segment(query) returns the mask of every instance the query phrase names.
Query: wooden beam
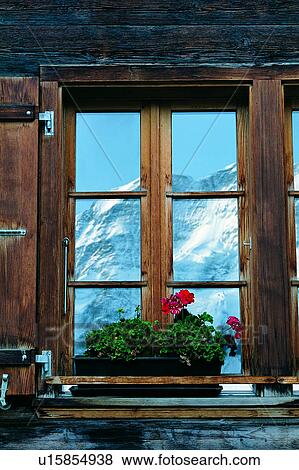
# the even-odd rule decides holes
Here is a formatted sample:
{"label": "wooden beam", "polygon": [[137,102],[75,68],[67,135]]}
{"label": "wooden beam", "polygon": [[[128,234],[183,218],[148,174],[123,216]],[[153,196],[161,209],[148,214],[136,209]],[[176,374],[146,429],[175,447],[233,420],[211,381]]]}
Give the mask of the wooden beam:
{"label": "wooden beam", "polygon": [[284,130],[283,109],[283,88],[280,80],[254,80],[250,100],[251,158],[251,184],[250,213],[254,229],[252,233],[251,276],[255,281],[252,285],[252,316],[251,331],[252,346],[251,359],[251,373],[255,375],[289,375],[293,373],[292,362],[290,316],[287,247],[288,236],[287,227],[287,192],[285,187],[283,134]]}
{"label": "wooden beam", "polygon": [[213,419],[236,418],[266,418],[270,419],[277,418],[299,418],[299,408],[268,408],[264,407],[246,408],[206,408],[194,407],[186,408],[182,407],[140,408],[132,407],[131,409],[125,408],[117,408],[113,409],[104,407],[96,409],[92,408],[90,409],[72,408],[68,409],[58,408],[49,408],[43,407],[36,411],[38,418],[51,419]]}
{"label": "wooden beam", "polygon": [[298,66],[245,67],[234,67],[228,68],[222,67],[188,66],[180,65],[176,66],[164,65],[145,65],[141,66],[137,65],[107,65],[103,66],[91,65],[66,65],[40,66],[40,76],[42,81],[58,81],[64,85],[89,83],[94,84],[109,83],[107,84],[126,83],[134,85],[140,83],[146,84],[151,83],[157,84],[174,83],[179,84],[192,83],[201,84],[225,81],[248,83],[254,79],[262,79],[267,80],[277,79],[294,81],[299,79],[299,70]]}
{"label": "wooden beam", "polygon": [[107,384],[127,384],[138,384],[142,385],[147,384],[184,385],[189,384],[197,385],[202,384],[251,384],[258,383],[273,384],[277,383],[277,378],[273,376],[250,376],[223,375],[219,376],[54,376],[46,379],[46,383],[50,385],[63,385],[92,384],[96,385]]}
{"label": "wooden beam", "polygon": [[253,394],[229,394],[223,391],[219,397],[173,397],[169,396],[165,397],[152,397],[148,396],[140,397],[119,397],[107,396],[75,397],[41,398],[35,399],[32,405],[35,408],[62,408],[66,409],[71,408],[98,408],[102,407],[107,408],[120,407],[124,408],[143,407],[149,407],[153,408],[162,407],[178,407],[225,408],[239,407],[248,408],[266,406],[268,407],[275,406],[295,407],[299,405],[299,399],[295,397],[258,397]]}

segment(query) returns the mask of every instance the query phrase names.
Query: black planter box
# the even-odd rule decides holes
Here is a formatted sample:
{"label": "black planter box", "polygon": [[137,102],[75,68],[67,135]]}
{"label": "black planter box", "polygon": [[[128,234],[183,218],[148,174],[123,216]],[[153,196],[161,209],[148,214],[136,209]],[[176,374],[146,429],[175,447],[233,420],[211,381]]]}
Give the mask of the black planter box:
{"label": "black planter box", "polygon": [[[218,361],[207,362],[202,360],[195,361],[189,366],[174,357],[141,357],[129,362],[125,361],[113,361],[109,359],[101,358],[91,358],[83,356],[77,356],[75,359],[75,375],[80,376],[193,376],[220,375],[222,363]],[[155,396],[159,397],[166,396],[217,396],[223,388],[218,385],[166,385],[162,384],[140,385],[128,385],[106,384],[104,385],[81,385],[71,389],[72,394],[76,396],[93,396],[97,395],[124,396]]]}

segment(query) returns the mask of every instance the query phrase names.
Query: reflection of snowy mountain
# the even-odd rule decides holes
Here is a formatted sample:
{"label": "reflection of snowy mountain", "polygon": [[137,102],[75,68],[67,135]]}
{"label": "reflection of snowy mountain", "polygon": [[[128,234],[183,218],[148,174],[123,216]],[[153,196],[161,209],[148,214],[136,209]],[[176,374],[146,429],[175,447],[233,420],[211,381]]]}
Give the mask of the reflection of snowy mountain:
{"label": "reflection of snowy mountain", "polygon": [[[176,280],[238,280],[238,234],[237,205],[235,199],[219,200],[194,200],[175,200],[173,205],[174,227],[174,276]],[[81,213],[79,207],[76,223],[76,280],[140,280],[140,200],[105,199],[91,201]],[[76,293],[76,310],[75,314],[76,334],[76,353],[82,350],[82,338],[88,329],[100,327],[103,323],[116,320],[118,316],[116,312],[119,307],[125,307],[127,317],[133,314],[134,307],[141,302],[139,289],[78,289]],[[192,313],[199,313],[207,309],[214,317],[216,325],[224,324],[228,315],[239,315],[238,289],[211,289],[201,290],[193,289],[198,302],[192,306]],[[236,189],[236,166],[232,165],[196,182],[190,177],[174,175],[173,180],[173,190],[177,192],[197,190],[206,191]],[[139,181],[137,180],[119,189],[132,190],[139,188]],[[238,359],[237,369],[240,367]]]}

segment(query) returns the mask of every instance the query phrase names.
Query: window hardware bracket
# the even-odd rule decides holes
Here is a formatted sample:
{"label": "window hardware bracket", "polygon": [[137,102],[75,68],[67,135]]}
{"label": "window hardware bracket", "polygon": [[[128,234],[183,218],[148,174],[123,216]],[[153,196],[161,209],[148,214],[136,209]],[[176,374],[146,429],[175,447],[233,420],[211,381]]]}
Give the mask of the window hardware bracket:
{"label": "window hardware bracket", "polygon": [[44,379],[52,375],[52,355],[51,351],[47,350],[49,351],[42,351],[42,355],[36,355],[35,358],[35,362],[42,365],[42,379]]}
{"label": "window hardware bracket", "polygon": [[54,111],[46,111],[38,114],[39,121],[43,121],[45,124],[45,128],[44,135],[47,136],[54,136]]}
{"label": "window hardware bracket", "polygon": [[0,409],[2,410],[6,410],[10,409],[11,405],[6,402],[6,395],[8,387],[9,380],[9,376],[8,374],[4,374],[2,375],[1,388],[0,405]]}

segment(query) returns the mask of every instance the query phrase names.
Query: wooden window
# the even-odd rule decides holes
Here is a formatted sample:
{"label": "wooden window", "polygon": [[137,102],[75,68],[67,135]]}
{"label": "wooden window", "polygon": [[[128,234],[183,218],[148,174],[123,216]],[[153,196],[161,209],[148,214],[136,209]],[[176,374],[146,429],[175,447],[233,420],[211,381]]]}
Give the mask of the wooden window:
{"label": "wooden window", "polygon": [[[65,100],[65,152],[66,156],[65,187],[65,234],[70,240],[68,271],[68,303],[67,307],[69,348],[68,357],[84,351],[84,335],[90,329],[100,327],[103,323],[118,320],[117,309],[124,306],[126,318],[134,315],[135,305],[141,305],[143,319],[169,321],[162,317],[160,298],[184,287],[193,290],[198,300],[191,308],[196,314],[208,309],[215,318],[215,324],[224,327],[228,315],[236,315],[246,322],[249,295],[248,279],[250,252],[250,242],[247,194],[248,170],[246,160],[248,137],[248,101],[245,96],[229,101],[210,88],[211,97],[194,97],[193,101],[183,96],[164,99],[159,96],[126,100],[122,97],[106,100],[101,90],[91,96],[78,97],[77,103]],[[243,364],[240,350],[235,360],[229,359],[224,367],[226,373],[241,373],[246,363],[246,349]]]}
{"label": "wooden window", "polygon": [[[42,67],[41,108],[55,110],[57,134],[51,140],[41,135],[41,179],[39,277],[39,348],[52,350],[54,360],[53,373],[63,375],[72,373],[74,291],[87,292],[78,282],[89,282],[92,289],[140,289],[143,312],[147,319],[163,318],[160,312],[160,297],[184,286],[199,290],[199,299],[210,295],[215,288],[227,292],[232,289],[239,294],[240,315],[246,326],[246,337],[242,344],[243,372],[246,377],[223,377],[226,383],[245,380],[257,384],[258,393],[290,393],[289,384],[296,383],[296,378],[290,377],[296,370],[294,363],[298,323],[297,316],[291,315],[289,279],[294,267],[295,237],[294,211],[290,210],[294,199],[290,161],[291,137],[286,138],[286,152],[283,147],[284,111],[284,89],[280,78],[265,75],[262,71],[255,71],[244,78],[244,71],[212,70],[167,68],[87,67],[63,67],[59,69],[60,77],[49,68]],[[65,235],[72,237],[76,200],[81,205],[91,198],[93,192],[100,192],[96,199],[106,199],[110,188],[77,191],[74,179],[76,112],[91,113],[112,113],[131,112],[140,113],[140,188],[137,198],[127,193],[122,195],[123,200],[139,201],[141,225],[140,259],[141,279],[105,280],[80,280],[74,278],[74,242],[70,247],[68,290],[69,295],[67,316],[63,315],[63,274],[62,269],[63,251],[62,240]],[[181,113],[200,116],[206,113],[236,113],[238,183],[225,190],[217,185],[210,190],[199,188],[179,190],[173,184],[176,164],[173,116],[181,117]],[[228,279],[217,271],[214,275],[188,276],[179,271],[179,255],[181,248],[173,234],[178,228],[176,214],[187,213],[194,200],[206,204],[220,202],[217,207],[232,206],[232,221],[238,218],[238,253],[233,256],[235,267]],[[287,217],[287,203],[286,180],[289,187],[289,221]],[[74,383],[75,378],[62,378],[63,383]],[[49,265],[49,245],[52,258]],[[293,285],[291,294],[293,299],[295,290]],[[73,175],[68,181],[65,175]],[[239,262],[239,277],[236,269]]]}

